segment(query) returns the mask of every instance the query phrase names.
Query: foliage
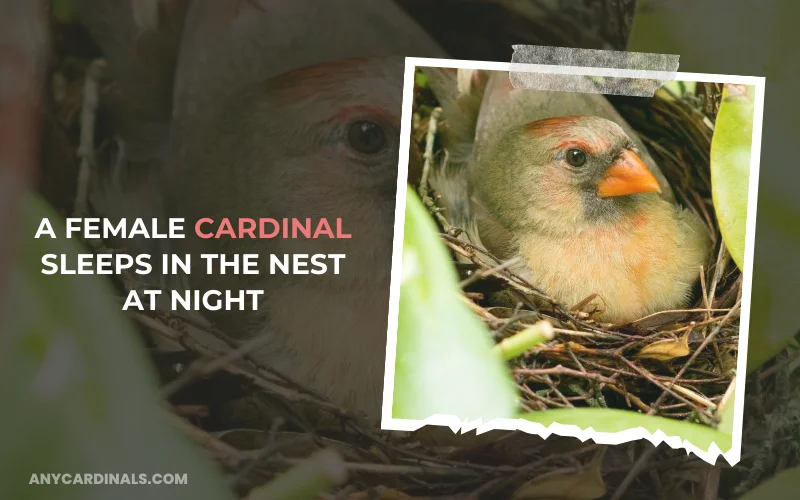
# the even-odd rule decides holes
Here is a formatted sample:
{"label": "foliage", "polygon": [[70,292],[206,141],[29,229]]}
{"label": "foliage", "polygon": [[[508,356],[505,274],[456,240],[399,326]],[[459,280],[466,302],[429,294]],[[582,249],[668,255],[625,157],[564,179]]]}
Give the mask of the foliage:
{"label": "foliage", "polygon": [[740,269],[744,269],[745,240],[753,126],[755,87],[726,84],[716,123],[712,142],[711,157],[712,190],[715,209],[725,243],[732,257]]}
{"label": "foliage", "polygon": [[[0,427],[6,429],[0,469],[0,497],[20,499],[31,498],[109,498],[112,489],[114,498],[224,499],[231,497],[224,483],[211,464],[170,428],[142,348],[131,326],[123,320],[106,284],[94,276],[43,275],[39,272],[40,256],[49,253],[75,255],[79,249],[73,241],[64,239],[32,238],[43,216],[55,222],[59,218],[37,198],[29,196],[24,199],[19,227],[17,255],[19,264],[12,269],[3,315],[8,326],[0,353],[0,390],[4,395],[4,410],[0,418]],[[187,473],[188,485],[166,487],[162,485],[104,486],[53,486],[39,489],[28,485],[31,474],[45,472],[82,473]]]}
{"label": "foliage", "polygon": [[409,188],[406,198],[401,280],[393,406],[394,418],[423,419],[436,414],[454,414],[463,419],[511,417],[517,404],[515,391],[500,357],[493,354],[491,337],[480,322],[460,299],[457,277],[449,257],[438,236],[434,223],[418,196]]}
{"label": "foliage", "polygon": [[741,500],[760,500],[766,498],[789,498],[796,495],[797,485],[800,484],[800,467],[787,469],[780,472],[741,497]]}
{"label": "foliage", "polygon": [[60,22],[68,23],[74,21],[74,7],[71,0],[53,0],[51,8],[53,16]]}

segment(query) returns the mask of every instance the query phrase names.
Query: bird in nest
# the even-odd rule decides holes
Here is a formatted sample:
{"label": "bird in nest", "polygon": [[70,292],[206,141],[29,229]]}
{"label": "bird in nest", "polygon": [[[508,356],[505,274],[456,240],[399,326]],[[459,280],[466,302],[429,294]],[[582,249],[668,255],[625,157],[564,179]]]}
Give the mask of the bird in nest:
{"label": "bird in nest", "polygon": [[697,214],[677,204],[667,180],[634,131],[601,94],[543,91],[513,88],[507,72],[424,68],[431,89],[443,108],[439,140],[448,153],[448,162],[431,173],[431,185],[439,194],[450,223],[466,231],[464,237],[502,259],[517,259],[511,270],[566,306],[579,304],[596,312],[595,319],[616,324],[627,323],[656,312],[686,307],[711,247],[709,232]]}

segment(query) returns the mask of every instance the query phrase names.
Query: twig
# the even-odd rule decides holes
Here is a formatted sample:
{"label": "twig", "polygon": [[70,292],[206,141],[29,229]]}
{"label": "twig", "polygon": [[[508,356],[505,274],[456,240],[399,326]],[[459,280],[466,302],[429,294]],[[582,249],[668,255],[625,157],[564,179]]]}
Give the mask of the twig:
{"label": "twig", "polygon": [[[447,476],[476,477],[480,471],[497,473],[501,472],[512,473],[519,469],[511,466],[487,466],[444,460],[440,460],[441,464],[434,463],[427,457],[419,456],[408,450],[406,456],[415,456],[428,462],[424,465],[405,465],[343,462],[347,471],[380,474],[387,474],[406,475],[410,474],[429,475],[440,477]],[[225,466],[226,470],[237,471],[241,470],[243,464],[249,463],[263,456],[264,450],[241,451],[237,449],[175,415],[168,413],[168,418],[181,432],[204,448],[212,452],[216,459]],[[277,455],[273,459],[274,463],[293,466],[303,463],[304,459],[289,458]]]}
{"label": "twig", "polygon": [[[635,378],[641,376],[634,373],[624,370],[603,365],[584,358],[584,363],[597,368],[619,374],[625,376]],[[691,385],[694,384],[717,383],[725,382],[728,379],[724,377],[715,377],[717,378],[699,379],[694,380],[690,379],[685,379],[677,380],[678,383]],[[670,377],[659,375],[652,375],[655,379],[668,382],[674,380],[674,377]]]}
{"label": "twig", "polygon": [[[245,377],[258,387],[270,394],[282,397],[289,401],[309,403],[341,417],[354,418],[354,417],[330,402],[288,389],[268,380],[260,375],[254,374],[247,370],[235,365],[228,364],[222,368],[227,372]],[[189,335],[184,334],[150,317],[140,313],[134,313],[133,318],[157,333],[180,344],[185,346],[191,350],[209,358],[215,359],[223,357],[223,354],[218,353],[198,342]]]}
{"label": "twig", "polygon": [[544,375],[540,377],[561,400],[569,407],[574,407],[570,400],[563,394],[553,382],[548,375]]}
{"label": "twig", "polygon": [[[703,266],[700,266],[699,279],[701,286],[702,297],[706,310],[710,310],[711,305],[707,288],[706,280],[705,275],[705,270]],[[711,313],[707,312],[705,316],[707,320],[711,318]]]}
{"label": "twig", "polygon": [[[697,358],[702,351],[712,340],[719,332],[727,319],[735,313],[740,306],[741,302],[738,302],[727,314],[720,323],[703,341],[699,347],[694,351],[690,357],[672,380],[665,387],[671,388],[676,387],[676,383],[689,367]],[[653,414],[657,412],[660,404],[662,403],[666,396],[666,390],[659,397],[653,405],[652,409],[647,414]]]}
{"label": "twig", "polygon": [[582,373],[587,373],[587,371],[574,352],[569,342],[564,344],[569,355],[572,360]]}
{"label": "twig", "polygon": [[620,388],[614,384],[607,384],[606,387],[607,387],[621,395],[622,395],[626,398],[626,402],[632,403],[636,406],[643,411],[649,411],[650,407],[643,402],[640,398],[629,392],[625,389]]}
{"label": "twig", "polygon": [[730,256],[723,242],[720,246],[709,292],[708,302],[713,308],[713,301],[715,297],[717,288],[729,260]]}
{"label": "twig", "polygon": [[516,257],[488,269],[480,269],[476,271],[468,277],[460,282],[459,286],[463,289],[486,277],[492,276],[503,270],[515,265],[521,261],[521,257]]}
{"label": "twig", "polygon": [[[353,472],[367,473],[383,475],[383,474],[404,475],[413,474],[439,476],[461,476],[474,477],[477,473],[468,469],[454,467],[402,465],[369,463],[344,462],[344,465],[348,471]],[[292,465],[303,463],[303,459],[296,459],[280,457],[276,457],[276,462]]]}
{"label": "twig", "polygon": [[[266,445],[262,447],[258,454],[254,457],[238,471],[231,481],[232,486],[232,490],[236,491],[238,487],[246,482],[246,477],[254,470],[256,466],[271,455],[278,451],[286,443],[282,443],[281,446],[276,446],[277,432],[284,423],[283,419],[279,417],[271,424]],[[307,441],[312,437],[308,435],[302,435],[303,441]],[[292,440],[291,443],[295,444],[297,440]]]}
{"label": "twig", "polygon": [[[695,406],[683,395],[679,394],[675,391],[675,387],[667,387],[656,379],[646,370],[636,365],[621,355],[617,355],[616,357],[647,380],[664,391],[668,392],[677,399],[688,404],[692,407],[697,409],[698,415],[709,416],[700,408]],[[704,404],[710,408],[716,408],[715,404],[682,387],[685,392],[691,393],[697,403]]]}
{"label": "twig", "polygon": [[573,336],[593,338],[598,338],[618,340],[626,340],[626,337],[622,335],[616,335],[608,333],[598,332],[584,332],[575,330],[571,330],[560,328],[554,328],[553,331],[558,334]]}
{"label": "twig", "polygon": [[424,199],[429,197],[429,176],[433,158],[433,149],[435,138],[437,131],[438,121],[442,112],[442,107],[435,107],[429,118],[428,127],[426,137],[425,150],[423,154],[423,168],[419,188],[419,194]]}
{"label": "twig", "polygon": [[485,321],[489,324],[491,328],[499,328],[502,324],[502,320],[493,315],[483,308],[473,302],[463,295],[459,295],[459,297],[467,306],[481,317]]}
{"label": "twig", "polygon": [[74,215],[79,218],[88,214],[88,193],[91,176],[95,161],[94,150],[95,119],[99,101],[99,81],[105,69],[105,60],[97,59],[90,63],[85,76],[82,99],[80,142],[78,150],[78,155],[81,160],[77,181],[77,188],[74,206]]}
{"label": "twig", "polygon": [[714,467],[708,467],[708,471],[705,483],[703,496],[703,500],[717,500],[719,497],[719,490],[722,467],[712,466]]}
{"label": "twig", "polygon": [[484,494],[493,489],[501,486],[505,484],[516,484],[521,480],[529,475],[533,471],[537,470],[546,464],[558,460],[569,460],[581,455],[600,449],[606,445],[592,444],[574,450],[559,454],[550,454],[540,459],[516,468],[515,472],[512,476],[505,478],[499,478],[483,485],[473,492],[470,498],[484,498]]}
{"label": "twig", "polygon": [[701,395],[691,390],[676,384],[673,384],[670,388],[675,391],[683,395],[687,398],[712,410],[716,410],[718,406],[717,404]]}
{"label": "twig", "polygon": [[758,375],[759,381],[763,381],[773,375],[778,371],[786,367],[790,363],[796,360],[800,359],[800,349],[796,349],[791,354],[784,358],[776,360],[773,365],[767,368],[762,370]]}
{"label": "twig", "polygon": [[[233,339],[217,328],[212,325],[189,316],[177,315],[173,312],[159,308],[157,312],[164,316],[168,320],[174,320],[191,326],[214,336],[233,349],[238,349],[245,345],[241,342]],[[277,378],[291,387],[301,392],[309,395],[321,400],[326,399],[321,394],[295,380],[287,375],[257,361],[250,353],[244,352],[242,358],[250,364],[257,374],[265,375]]]}
{"label": "twig", "polygon": [[183,417],[202,418],[207,418],[210,414],[208,406],[198,405],[177,405],[172,408],[176,415]]}
{"label": "twig", "polygon": [[180,390],[186,387],[196,380],[210,375],[225,368],[232,363],[244,358],[244,356],[257,350],[270,342],[271,339],[269,335],[262,334],[250,340],[250,341],[220,357],[204,363],[203,362],[193,364],[180,376],[163,388],[162,392],[165,398],[169,398]]}
{"label": "twig", "polygon": [[676,313],[691,313],[706,312],[710,313],[715,312],[729,312],[731,309],[700,308],[694,309],[675,309],[656,312],[643,317],[636,319],[630,323],[637,323],[650,318],[665,314]]}
{"label": "twig", "polygon": [[524,384],[517,384],[523,393],[532,398],[543,405],[546,410],[548,405],[553,406],[560,408],[566,408],[572,405],[567,401],[567,405],[550,400],[541,396]]}
{"label": "twig", "polygon": [[[709,293],[709,302],[713,307],[713,301],[715,297],[718,283],[721,279],[730,257],[724,242],[721,242],[714,270],[711,286]],[[713,345],[714,351],[718,365],[722,366],[721,352],[716,344]]]}
{"label": "twig", "polygon": [[200,445],[205,449],[213,453],[216,459],[228,470],[234,471],[239,469],[240,465],[245,458],[241,452],[235,448],[191,424],[179,416],[167,412],[168,420],[185,435]]}
{"label": "twig", "polygon": [[557,367],[537,369],[515,369],[513,373],[523,375],[541,376],[550,375],[562,375],[588,379],[607,384],[613,384],[616,382],[614,379],[606,377],[597,373],[582,372],[565,367],[562,365],[555,366]]}
{"label": "twig", "polygon": [[423,169],[418,192],[423,202],[430,212],[448,235],[458,236],[463,230],[449,224],[445,217],[441,213],[442,209],[436,206],[434,201],[429,194],[429,176],[433,161],[433,150],[437,129],[438,121],[442,112],[442,108],[438,107],[433,109],[428,122],[428,128],[426,136],[425,150],[423,156]]}
{"label": "twig", "polygon": [[510,360],[524,353],[530,349],[552,339],[554,335],[552,324],[547,320],[542,320],[507,338],[495,345],[494,352],[500,357],[506,360]]}
{"label": "twig", "polygon": [[611,500],[620,500],[633,482],[639,474],[644,468],[657,450],[657,447],[653,446],[646,449],[636,461],[633,466],[625,477],[620,485],[611,497]]}

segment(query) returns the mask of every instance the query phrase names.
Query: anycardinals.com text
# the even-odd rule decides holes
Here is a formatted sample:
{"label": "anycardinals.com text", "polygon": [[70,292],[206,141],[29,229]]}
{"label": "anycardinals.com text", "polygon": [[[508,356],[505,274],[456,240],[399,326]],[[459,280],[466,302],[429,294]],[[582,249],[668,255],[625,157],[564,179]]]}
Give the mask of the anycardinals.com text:
{"label": "anycardinals.com text", "polygon": [[187,474],[157,473],[153,474],[113,473],[78,473],[74,474],[68,473],[32,473],[28,484],[51,485],[65,484],[86,485],[135,485],[168,484],[184,485],[188,484]]}

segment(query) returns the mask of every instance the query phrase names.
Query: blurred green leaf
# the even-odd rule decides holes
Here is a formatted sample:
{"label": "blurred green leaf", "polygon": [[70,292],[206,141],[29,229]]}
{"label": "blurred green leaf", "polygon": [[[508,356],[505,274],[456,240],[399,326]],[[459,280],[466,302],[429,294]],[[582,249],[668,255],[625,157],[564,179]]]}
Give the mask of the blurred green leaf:
{"label": "blurred green leaf", "polygon": [[[769,322],[770,305],[772,304],[772,290],[767,286],[768,281],[761,275],[762,271],[760,267],[755,267],[752,284],[751,301],[750,334],[748,340],[747,363],[748,372],[758,368],[774,356],[792,340],[790,336],[775,339],[770,338],[770,334],[775,332],[768,328]],[[759,234],[764,234],[763,226]]]}
{"label": "blurred green leaf", "polygon": [[724,241],[733,259],[741,270],[744,266],[744,254],[746,226],[754,108],[754,88],[750,86],[732,85],[726,84],[712,139],[710,163],[711,169],[713,202]]}
{"label": "blurred green leaf", "polygon": [[428,84],[428,79],[426,75],[421,71],[417,70],[415,74],[415,85],[421,88],[426,88]]}
{"label": "blurred green leaf", "polygon": [[59,22],[69,23],[74,20],[74,7],[71,0],[52,0],[52,14]]}
{"label": "blurred green leaf", "polygon": [[251,491],[246,500],[313,500],[319,498],[320,491],[326,491],[345,482],[347,478],[347,465],[338,453],[332,449],[323,449],[266,484]]}
{"label": "blurred green leaf", "polygon": [[740,500],[759,500],[771,498],[791,498],[796,497],[797,491],[800,486],[800,467],[788,469],[782,471],[759,485],[752,490],[740,497]]}
{"label": "blurred green leaf", "polygon": [[594,500],[605,497],[608,489],[603,477],[603,467],[605,450],[600,450],[589,463],[579,469],[569,468],[559,471],[537,475],[515,490],[510,500]]}
{"label": "blurred green leaf", "polygon": [[458,279],[447,251],[440,239],[435,224],[417,195],[409,188],[406,203],[397,341],[397,352],[392,415],[396,418],[423,419],[436,414],[456,415],[463,419],[484,419],[512,417],[515,412],[517,396],[515,388],[502,360],[493,353],[491,335],[459,297]]}
{"label": "blurred green leaf", "polygon": [[[27,194],[21,205],[16,243],[14,263],[0,313],[4,320],[4,331],[0,339],[0,391],[3,395],[0,428],[4,429],[0,460],[0,498],[12,499],[155,499],[218,500],[232,497],[216,468],[187,440],[170,427],[157,390],[157,384],[135,330],[124,319],[108,282],[94,275],[41,275],[41,257],[46,253],[66,254],[72,263],[80,251],[76,243],[65,238],[61,218],[38,198]],[[32,475],[42,473],[186,474],[186,485],[69,485],[29,486]],[[48,217],[60,239],[33,238],[43,217]]]}
{"label": "blurred green leaf", "polygon": [[521,418],[547,426],[553,423],[578,426],[582,429],[592,428],[596,432],[612,433],[641,427],[651,433],[660,430],[668,436],[677,436],[697,447],[706,450],[714,441],[723,453],[730,450],[732,446],[732,435],[728,433],[699,424],[651,415],[647,415],[631,411],[605,408],[571,408],[567,409],[550,409],[546,411],[523,414]]}

